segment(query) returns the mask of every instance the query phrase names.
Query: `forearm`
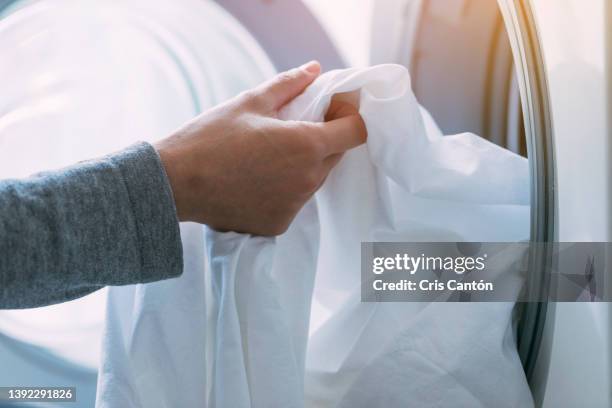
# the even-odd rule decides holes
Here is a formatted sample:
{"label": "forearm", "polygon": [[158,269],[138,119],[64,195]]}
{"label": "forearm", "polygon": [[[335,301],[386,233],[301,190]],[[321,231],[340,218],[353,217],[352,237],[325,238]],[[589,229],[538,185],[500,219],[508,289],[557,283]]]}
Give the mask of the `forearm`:
{"label": "forearm", "polygon": [[150,145],[142,143],[134,146],[119,153],[57,171],[40,174],[27,179],[0,181],[0,308],[19,308],[40,306],[65,301],[87,294],[107,285],[119,285],[150,282],[179,275],[182,271],[182,250],[177,217],[171,190],[157,153]]}

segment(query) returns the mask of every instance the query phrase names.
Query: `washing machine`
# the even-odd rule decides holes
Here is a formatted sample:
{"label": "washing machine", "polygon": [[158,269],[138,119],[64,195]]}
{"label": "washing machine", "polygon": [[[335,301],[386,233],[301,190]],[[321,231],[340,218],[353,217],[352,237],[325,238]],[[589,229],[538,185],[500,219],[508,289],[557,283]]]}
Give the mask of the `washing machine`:
{"label": "washing machine", "polygon": [[[607,1],[481,0],[388,1],[374,8],[371,63],[396,62],[410,67],[415,91],[419,100],[433,115],[444,132],[448,134],[471,131],[529,158],[531,174],[531,240],[535,242],[609,242],[611,231],[610,171],[611,95],[612,5]],[[552,407],[612,407],[612,305],[608,303],[570,303],[534,302],[518,304],[516,308],[518,350],[537,406]],[[527,290],[540,294],[550,289],[551,279],[543,273],[528,276]],[[533,262],[543,271],[555,260],[553,254],[543,254]],[[606,290],[609,294],[611,278],[607,277]]]}
{"label": "washing machine", "polygon": [[[531,240],[535,242],[610,241],[612,233],[610,169],[611,140],[612,5],[604,0],[558,2],[554,0],[377,0],[341,1],[333,17],[322,11],[326,2],[290,0],[266,1],[216,0],[220,5],[252,35],[278,71],[318,58],[326,70],[357,64],[334,30],[340,26],[361,28],[364,64],[397,63],[410,67],[415,94],[447,134],[472,131],[529,159],[531,175]],[[612,407],[612,305],[607,303],[566,303],[532,302],[517,304],[515,312],[517,346],[537,407]],[[0,371],[0,383],[35,385],[63,382],[77,385],[81,397],[76,406],[90,407],[95,399],[95,367],[79,359],[73,360],[31,342],[32,337],[0,332],[0,359],[13,371]],[[545,273],[529,275],[526,289],[535,293],[545,292],[551,283]],[[4,17],[37,1],[0,0]],[[546,253],[531,261],[545,270],[554,255]],[[94,338],[102,313],[89,330]],[[358,6],[365,11],[360,14],[349,13]]]}

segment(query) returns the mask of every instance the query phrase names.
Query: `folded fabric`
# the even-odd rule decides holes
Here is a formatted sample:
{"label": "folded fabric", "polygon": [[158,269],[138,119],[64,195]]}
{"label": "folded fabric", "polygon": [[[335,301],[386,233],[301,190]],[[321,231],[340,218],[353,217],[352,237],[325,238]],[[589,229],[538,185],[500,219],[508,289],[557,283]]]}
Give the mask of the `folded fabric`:
{"label": "folded fabric", "polygon": [[[399,65],[383,65],[370,68],[333,71],[320,76],[308,89],[280,112],[282,119],[321,121],[334,94],[352,92],[368,130],[368,144],[346,153],[315,197],[301,210],[288,232],[274,239],[208,230],[203,244],[207,247],[205,276],[191,273],[187,264],[185,276],[173,283],[161,283],[141,288],[128,305],[114,300],[110,290],[108,343],[119,337],[125,347],[107,347],[106,359],[121,359],[132,367],[121,392],[139,396],[154,388],[159,397],[142,405],[143,398],[125,399],[135,406],[286,407],[529,406],[533,403],[515,347],[512,325],[513,303],[361,303],[360,298],[360,244],[364,241],[514,241],[529,237],[529,178],[526,160],[470,133],[444,137],[428,113],[419,106],[411,90],[408,71]],[[122,375],[103,370],[100,376]],[[120,314],[132,313],[127,322]],[[159,318],[159,313],[179,318]],[[123,319],[123,325],[111,323]]]}

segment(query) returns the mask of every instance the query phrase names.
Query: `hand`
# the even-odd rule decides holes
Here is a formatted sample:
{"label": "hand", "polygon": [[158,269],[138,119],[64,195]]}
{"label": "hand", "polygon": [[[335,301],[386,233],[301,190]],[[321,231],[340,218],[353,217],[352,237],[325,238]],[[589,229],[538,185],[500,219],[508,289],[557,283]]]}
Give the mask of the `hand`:
{"label": "hand", "polygon": [[365,142],[366,128],[356,109],[350,104],[339,99],[332,102],[324,123],[278,120],[278,111],[306,88],[320,73],[319,63],[312,62],[291,70],[200,115],[173,134],[156,145],[172,187],[179,220],[203,223],[219,230],[229,230],[267,236],[284,233],[298,212],[319,187],[344,152]]}

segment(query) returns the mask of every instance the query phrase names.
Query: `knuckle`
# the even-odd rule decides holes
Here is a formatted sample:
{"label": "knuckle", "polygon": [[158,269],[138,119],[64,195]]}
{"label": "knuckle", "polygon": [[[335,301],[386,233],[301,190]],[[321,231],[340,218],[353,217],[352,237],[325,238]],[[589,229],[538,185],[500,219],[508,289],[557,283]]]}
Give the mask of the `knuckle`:
{"label": "knuckle", "polygon": [[244,91],[239,94],[238,94],[237,98],[240,102],[245,103],[247,103],[251,101],[257,97],[257,93],[254,89],[250,89]]}
{"label": "knuckle", "polygon": [[325,152],[327,148],[325,141],[321,138],[316,136],[311,136],[310,139],[310,152],[318,158],[324,156]]}
{"label": "knuckle", "polygon": [[317,127],[307,127],[303,132],[301,136],[302,144],[303,144],[302,148],[306,156],[312,158],[317,159],[324,156],[327,147],[323,138],[319,134]]}
{"label": "knuckle", "polygon": [[246,107],[248,109],[256,111],[266,107],[266,100],[265,96],[259,89],[255,88],[243,92],[238,96],[239,100],[239,103]]}
{"label": "knuckle", "polygon": [[298,77],[299,75],[299,71],[294,69],[291,70],[287,71],[278,74],[276,78],[278,80],[277,81],[282,83],[291,81]]}

